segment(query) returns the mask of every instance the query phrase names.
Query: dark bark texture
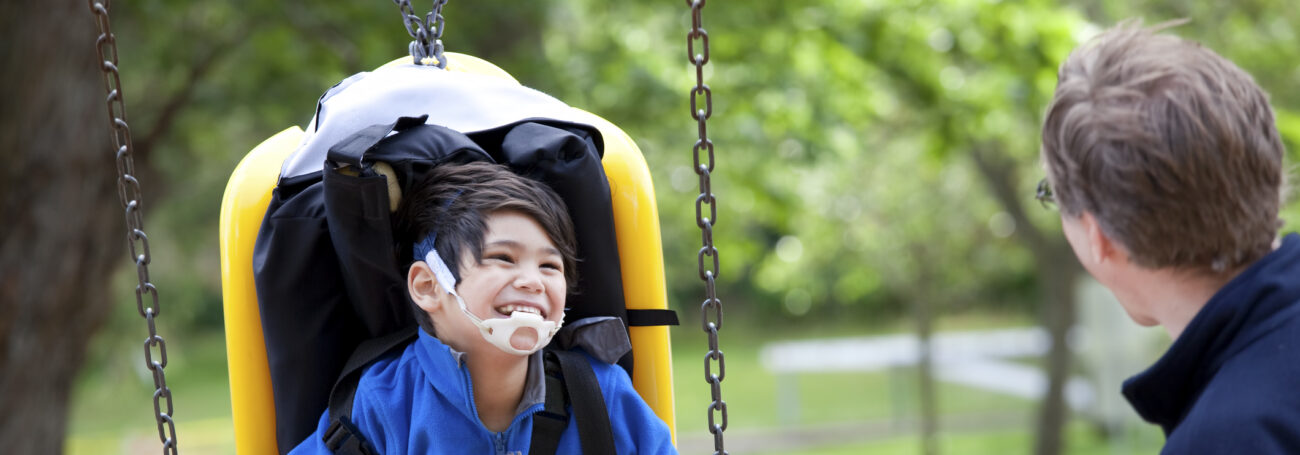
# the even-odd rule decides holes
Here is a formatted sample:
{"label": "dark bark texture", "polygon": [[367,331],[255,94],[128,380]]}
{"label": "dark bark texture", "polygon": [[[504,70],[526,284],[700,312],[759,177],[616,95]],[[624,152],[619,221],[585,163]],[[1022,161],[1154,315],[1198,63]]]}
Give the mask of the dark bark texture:
{"label": "dark bark texture", "polygon": [[72,382],[85,357],[89,338],[105,321],[109,311],[108,286],[113,269],[126,262],[123,210],[115,194],[116,170],[110,143],[104,89],[94,48],[95,25],[85,2],[44,2],[12,1],[0,3],[0,27],[7,35],[0,56],[0,151],[4,178],[0,184],[0,374],[0,436],[5,453],[62,454]]}

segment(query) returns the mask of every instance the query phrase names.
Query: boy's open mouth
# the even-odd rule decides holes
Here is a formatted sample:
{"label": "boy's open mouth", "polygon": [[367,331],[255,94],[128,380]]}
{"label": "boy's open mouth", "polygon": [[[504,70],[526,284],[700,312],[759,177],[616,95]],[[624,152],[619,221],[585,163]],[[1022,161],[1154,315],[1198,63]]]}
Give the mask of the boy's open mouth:
{"label": "boy's open mouth", "polygon": [[494,310],[499,314],[508,317],[514,312],[517,311],[528,313],[537,314],[545,318],[547,315],[538,308],[534,306],[523,304],[509,304],[497,307]]}

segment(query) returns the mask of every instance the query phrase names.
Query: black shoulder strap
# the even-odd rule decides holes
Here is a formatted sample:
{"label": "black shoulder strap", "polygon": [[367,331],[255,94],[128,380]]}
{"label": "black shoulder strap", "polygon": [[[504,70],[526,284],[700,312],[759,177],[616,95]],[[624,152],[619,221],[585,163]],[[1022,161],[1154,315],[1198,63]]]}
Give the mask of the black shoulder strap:
{"label": "black shoulder strap", "polygon": [[358,431],[351,421],[354,398],[361,373],[365,366],[396,348],[404,346],[418,335],[419,327],[410,327],[381,337],[368,340],[359,345],[349,358],[331,392],[329,406],[330,426],[322,437],[326,445],[335,455],[377,455],[377,453]]}
{"label": "black shoulder strap", "polygon": [[543,410],[535,415],[529,451],[531,455],[556,455],[560,435],[566,430],[569,420],[569,414],[567,410],[568,402],[561,371],[561,366],[551,350],[545,350],[543,354],[543,362],[545,366],[545,398]]}
{"label": "black shoulder strap", "polygon": [[582,354],[568,350],[555,352],[563,373],[566,390],[577,424],[583,454],[616,454],[613,440],[612,429],[601,389],[590,364]]}
{"label": "black shoulder strap", "polygon": [[611,425],[601,389],[590,364],[582,354],[568,350],[544,350],[544,363],[546,367],[546,401],[543,409],[534,420],[534,426],[529,453],[536,455],[552,455],[556,453],[560,436],[567,427],[569,416],[566,408],[570,408],[577,423],[580,444],[583,454],[611,454],[615,452]]}

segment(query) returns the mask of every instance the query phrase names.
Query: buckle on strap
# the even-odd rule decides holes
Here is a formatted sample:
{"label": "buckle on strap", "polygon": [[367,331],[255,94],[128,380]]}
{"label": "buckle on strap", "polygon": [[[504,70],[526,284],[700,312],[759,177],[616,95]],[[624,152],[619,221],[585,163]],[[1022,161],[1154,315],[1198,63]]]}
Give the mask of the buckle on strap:
{"label": "buckle on strap", "polygon": [[379,455],[377,451],[367,442],[360,432],[350,421],[347,417],[340,417],[333,420],[322,436],[323,443],[336,455]]}

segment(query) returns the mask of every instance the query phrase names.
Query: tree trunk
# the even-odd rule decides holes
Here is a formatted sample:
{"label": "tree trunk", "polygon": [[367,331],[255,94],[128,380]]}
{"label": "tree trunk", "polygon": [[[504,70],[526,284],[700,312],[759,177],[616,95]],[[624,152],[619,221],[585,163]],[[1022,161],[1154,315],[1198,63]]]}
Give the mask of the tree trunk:
{"label": "tree trunk", "polygon": [[919,349],[918,368],[920,383],[919,391],[920,407],[920,431],[922,454],[927,455],[938,455],[938,421],[937,400],[935,388],[932,340],[935,310],[929,292],[921,291],[921,296],[913,302],[915,313]]}
{"label": "tree trunk", "polygon": [[1067,249],[1060,254],[1039,256],[1037,253],[1044,293],[1043,322],[1050,335],[1051,343],[1047,358],[1048,390],[1039,410],[1037,434],[1034,453],[1038,455],[1053,455],[1062,453],[1064,444],[1063,429],[1069,415],[1068,404],[1065,399],[1065,386],[1069,379],[1073,355],[1068,343],[1068,335],[1075,322],[1076,305],[1073,285],[1078,272],[1068,261],[1076,260]]}
{"label": "tree trunk", "polygon": [[1041,284],[1043,324],[1049,333],[1051,344],[1047,357],[1048,389],[1041,402],[1037,422],[1034,454],[1039,455],[1055,455],[1061,453],[1064,443],[1063,429],[1068,417],[1068,410],[1064,393],[1073,356],[1066,339],[1075,319],[1074,279],[1082,270],[1064,238],[1059,236],[1049,239],[1038,230],[1026,214],[1023,201],[1028,200],[1029,194],[1017,191],[1016,185],[1018,181],[1015,162],[997,151],[1004,149],[996,144],[982,144],[972,148],[970,156],[994,197],[1015,222],[1017,238],[1033,253]]}
{"label": "tree trunk", "polygon": [[85,2],[38,2],[17,1],[0,3],[0,25],[10,35],[0,51],[0,86],[6,99],[0,102],[0,152],[4,165],[0,193],[3,203],[0,219],[0,379],[0,441],[5,441],[5,453],[62,454],[72,381],[85,356],[89,338],[105,322],[111,300],[106,293],[114,266],[127,262],[124,252],[123,211],[115,190],[116,170],[107,129],[105,96],[94,48],[97,33]]}
{"label": "tree trunk", "polygon": [[[914,290],[911,297],[918,345],[917,369],[919,382],[920,427],[921,451],[922,455],[938,455],[938,440],[939,420],[935,387],[933,349],[933,334],[939,299],[940,292],[933,291],[927,287],[921,286]],[[912,244],[910,248],[910,255],[916,263],[917,278],[919,283],[935,283],[932,267],[933,261],[937,260],[930,252],[926,244]]]}

